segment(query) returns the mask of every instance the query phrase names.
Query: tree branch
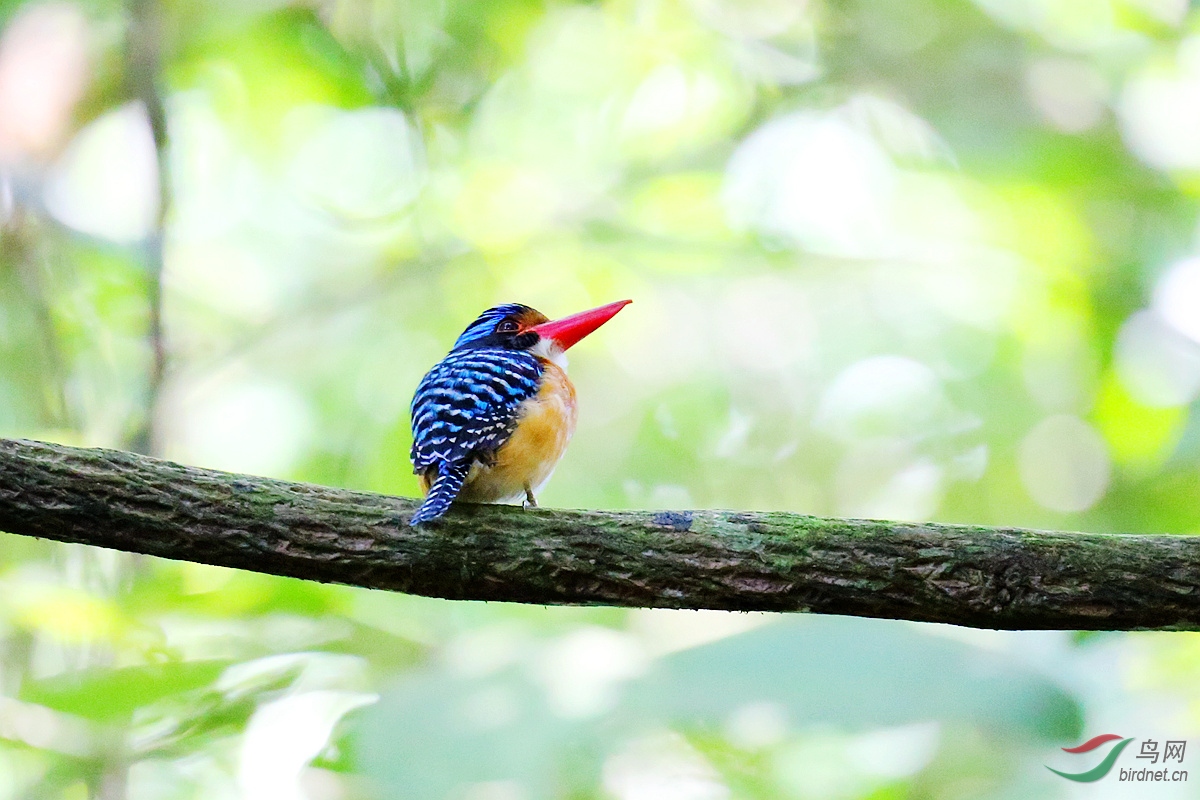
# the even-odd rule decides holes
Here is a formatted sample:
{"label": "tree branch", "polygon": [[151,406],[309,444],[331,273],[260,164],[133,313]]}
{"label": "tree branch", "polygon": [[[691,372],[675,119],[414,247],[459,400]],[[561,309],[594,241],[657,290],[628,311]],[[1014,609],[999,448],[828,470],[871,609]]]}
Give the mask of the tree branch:
{"label": "tree branch", "polygon": [[445,598],[536,603],[809,612],[930,621],[999,629],[1200,629],[1200,537],[1066,533],[981,527],[819,518],[788,513],[532,510],[494,506],[456,506],[444,520],[415,530],[405,523],[417,503],[412,500],[198,469],[125,452],[74,448],[37,442],[0,440],[0,531],[281,575]]}

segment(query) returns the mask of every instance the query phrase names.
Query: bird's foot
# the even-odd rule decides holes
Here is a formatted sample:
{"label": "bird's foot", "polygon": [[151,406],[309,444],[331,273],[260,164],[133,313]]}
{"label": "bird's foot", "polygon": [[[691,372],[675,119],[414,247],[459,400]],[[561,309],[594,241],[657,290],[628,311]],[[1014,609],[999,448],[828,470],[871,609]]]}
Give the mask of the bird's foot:
{"label": "bird's foot", "polygon": [[527,484],[524,488],[526,497],[522,504],[524,509],[537,508],[538,506],[537,502],[531,487]]}

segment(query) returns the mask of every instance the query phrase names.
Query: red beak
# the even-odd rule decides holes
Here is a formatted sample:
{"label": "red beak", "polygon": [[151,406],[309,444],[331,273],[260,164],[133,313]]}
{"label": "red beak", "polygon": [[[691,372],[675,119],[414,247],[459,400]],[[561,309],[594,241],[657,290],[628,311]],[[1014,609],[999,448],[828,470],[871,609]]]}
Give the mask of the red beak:
{"label": "red beak", "polygon": [[597,329],[614,316],[626,305],[633,300],[622,300],[589,310],[577,313],[561,319],[547,322],[528,328],[543,337],[555,341],[564,351],[572,346]]}

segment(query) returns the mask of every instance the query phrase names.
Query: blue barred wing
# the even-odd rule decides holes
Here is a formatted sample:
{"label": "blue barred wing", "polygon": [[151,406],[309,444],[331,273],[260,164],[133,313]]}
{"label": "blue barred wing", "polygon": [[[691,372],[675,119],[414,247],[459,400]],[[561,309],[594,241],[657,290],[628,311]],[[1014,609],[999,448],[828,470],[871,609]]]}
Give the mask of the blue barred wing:
{"label": "blue barred wing", "polygon": [[415,473],[423,473],[435,465],[468,465],[475,459],[487,460],[511,435],[515,428],[518,405],[537,392],[543,368],[534,356],[525,351],[474,349],[451,353],[425,375],[414,396],[411,411],[414,440],[411,453]]}

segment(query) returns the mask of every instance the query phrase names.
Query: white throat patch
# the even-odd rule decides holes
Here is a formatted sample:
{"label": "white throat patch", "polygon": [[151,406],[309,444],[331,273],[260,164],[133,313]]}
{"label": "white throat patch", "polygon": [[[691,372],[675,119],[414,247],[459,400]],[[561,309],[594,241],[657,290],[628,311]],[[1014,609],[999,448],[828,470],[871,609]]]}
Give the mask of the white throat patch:
{"label": "white throat patch", "polygon": [[566,353],[557,343],[550,339],[542,338],[538,342],[530,351],[533,355],[546,359],[565,371],[568,365],[568,361]]}

